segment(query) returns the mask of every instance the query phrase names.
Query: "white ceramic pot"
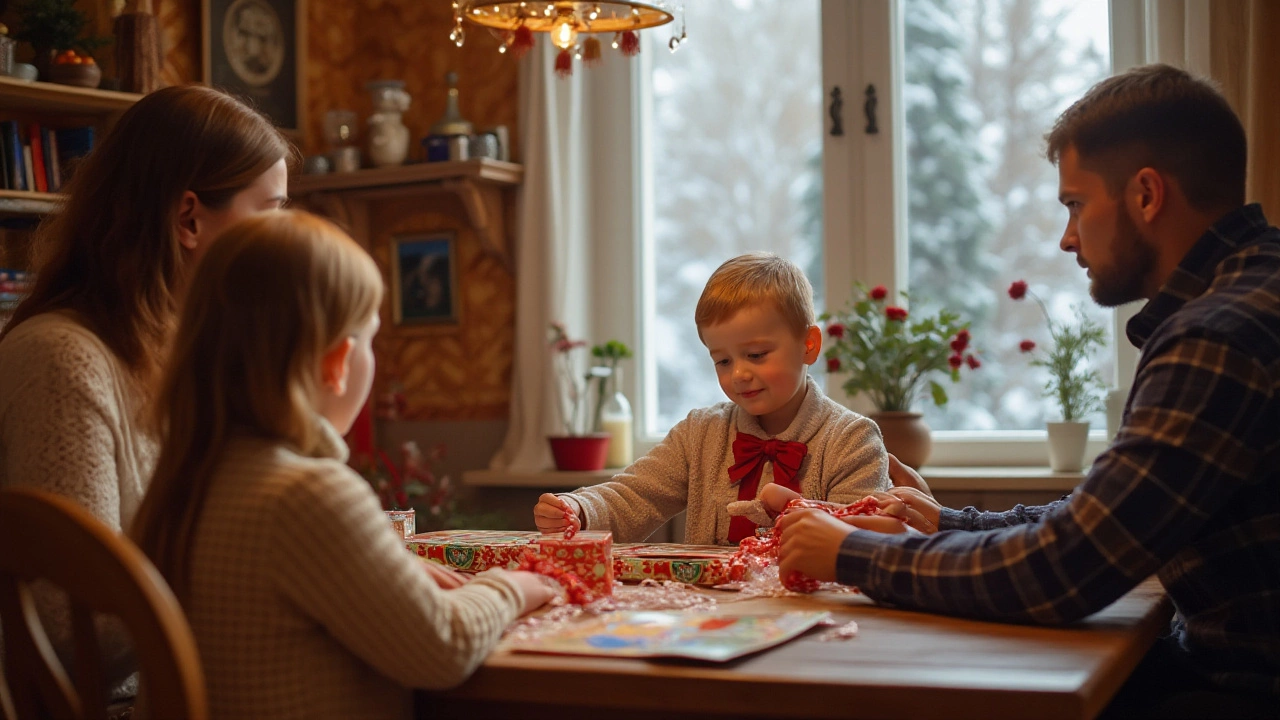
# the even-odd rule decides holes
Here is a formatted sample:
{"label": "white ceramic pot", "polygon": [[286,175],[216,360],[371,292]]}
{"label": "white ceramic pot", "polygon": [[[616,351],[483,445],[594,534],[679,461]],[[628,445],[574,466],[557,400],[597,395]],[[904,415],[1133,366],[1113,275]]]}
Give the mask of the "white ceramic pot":
{"label": "white ceramic pot", "polygon": [[1089,430],[1089,422],[1047,422],[1049,460],[1051,469],[1055,472],[1078,472],[1083,469]]}

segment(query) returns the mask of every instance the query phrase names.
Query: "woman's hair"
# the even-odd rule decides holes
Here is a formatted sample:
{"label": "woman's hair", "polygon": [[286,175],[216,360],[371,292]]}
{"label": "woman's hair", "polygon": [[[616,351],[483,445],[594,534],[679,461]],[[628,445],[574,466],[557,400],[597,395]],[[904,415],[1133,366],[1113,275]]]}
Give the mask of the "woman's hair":
{"label": "woman's hair", "polygon": [[193,85],[157,90],[132,105],[81,164],[66,185],[67,202],[36,231],[36,283],[30,296],[17,308],[6,332],[39,313],[68,309],[78,314],[146,388],[155,380],[174,321],[185,264],[177,233],[180,199],[191,190],[205,206],[220,209],[282,158],[293,158],[295,150],[263,116],[232,97],[211,88]]}
{"label": "woman's hair", "polygon": [[797,337],[803,337],[809,326],[814,324],[814,310],[812,285],[799,267],[793,263],[772,253],[753,252],[730,259],[719,266],[709,279],[695,308],[695,323],[701,338],[703,328],[729,320],[742,309],[763,303],[773,303]]}
{"label": "woman's hair", "polygon": [[187,590],[187,561],[197,525],[219,459],[231,435],[251,435],[287,443],[303,453],[313,453],[322,438],[316,412],[320,399],[320,369],[323,355],[343,339],[356,333],[379,309],[383,291],[381,275],[370,255],[331,222],[300,211],[278,211],[256,215],[229,227],[203,258],[192,280],[154,408],[156,423],[165,439],[151,484],[134,521],[132,536],[182,598]]}

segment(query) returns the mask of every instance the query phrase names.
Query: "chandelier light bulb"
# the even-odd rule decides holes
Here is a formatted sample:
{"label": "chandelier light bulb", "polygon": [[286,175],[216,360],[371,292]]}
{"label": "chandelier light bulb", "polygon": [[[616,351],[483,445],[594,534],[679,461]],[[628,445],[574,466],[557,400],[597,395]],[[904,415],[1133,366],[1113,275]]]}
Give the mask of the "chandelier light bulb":
{"label": "chandelier light bulb", "polygon": [[561,15],[555,22],[551,31],[551,38],[554,45],[561,49],[567,49],[573,46],[577,40],[578,32],[576,28],[576,23],[572,15]]}

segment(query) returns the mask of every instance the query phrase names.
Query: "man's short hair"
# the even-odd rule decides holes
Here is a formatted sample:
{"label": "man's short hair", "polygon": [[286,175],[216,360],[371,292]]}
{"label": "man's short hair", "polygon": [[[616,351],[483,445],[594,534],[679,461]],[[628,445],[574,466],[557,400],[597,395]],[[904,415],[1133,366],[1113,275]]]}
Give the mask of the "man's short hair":
{"label": "man's short hair", "polygon": [[700,337],[703,328],[726,321],[742,309],[764,303],[772,303],[799,338],[815,323],[812,284],[796,264],[771,253],[753,252],[733,258],[723,263],[710,277],[696,306],[695,321]]}
{"label": "man's short hair", "polygon": [[1079,100],[1061,114],[1047,137],[1047,158],[1056,165],[1067,147],[1075,147],[1082,167],[1103,176],[1112,197],[1118,196],[1130,178],[1139,170],[1147,166],[1175,179],[1191,206],[1205,212],[1244,204],[1247,152],[1245,132],[1242,123],[1213,82],[1168,65],[1157,64],[1138,67],[1098,82]]}

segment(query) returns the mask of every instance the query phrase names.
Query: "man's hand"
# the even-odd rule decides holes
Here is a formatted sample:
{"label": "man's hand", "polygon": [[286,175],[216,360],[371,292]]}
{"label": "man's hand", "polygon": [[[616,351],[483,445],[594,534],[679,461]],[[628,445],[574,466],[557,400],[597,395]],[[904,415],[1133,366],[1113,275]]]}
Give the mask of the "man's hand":
{"label": "man's hand", "polygon": [[464,574],[441,565],[432,561],[422,563],[427,574],[441,589],[450,590],[460,587],[470,581],[470,576]]}
{"label": "man's hand", "polygon": [[[806,508],[793,511],[779,518],[777,527],[781,529],[782,537],[779,549],[779,567],[780,577],[785,578],[794,570],[820,581],[834,581],[836,574],[836,560],[840,546],[846,536],[855,530],[854,525],[836,518],[824,511]],[[883,518],[895,522],[892,518]]]}
{"label": "man's hand", "polygon": [[895,488],[913,488],[932,498],[932,494],[927,484],[919,473],[903,464],[893,455],[889,453],[889,479]]}
{"label": "man's hand", "polygon": [[885,493],[876,493],[875,496],[879,504],[881,513],[901,519],[914,529],[926,534],[937,533],[940,516],[940,505],[933,497],[914,488],[906,487],[896,487]]}
{"label": "man's hand", "polygon": [[547,534],[562,532],[568,527],[567,517],[572,521],[575,530],[581,529],[582,523],[580,509],[574,501],[550,493],[546,493],[541,495],[534,509],[535,524],[542,533]]}

